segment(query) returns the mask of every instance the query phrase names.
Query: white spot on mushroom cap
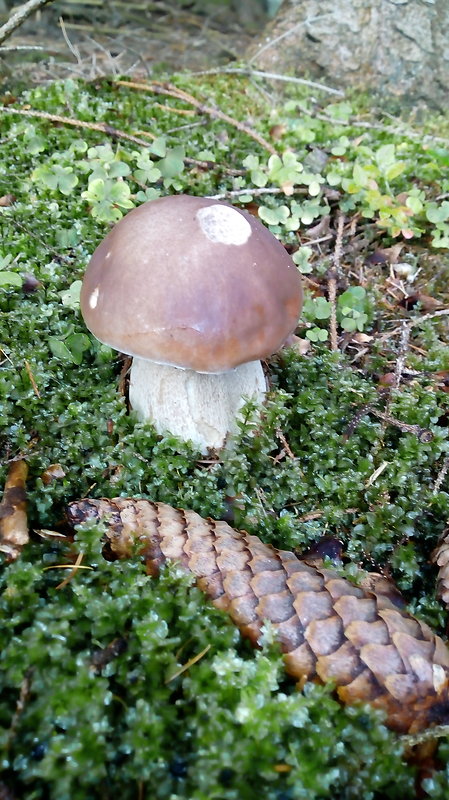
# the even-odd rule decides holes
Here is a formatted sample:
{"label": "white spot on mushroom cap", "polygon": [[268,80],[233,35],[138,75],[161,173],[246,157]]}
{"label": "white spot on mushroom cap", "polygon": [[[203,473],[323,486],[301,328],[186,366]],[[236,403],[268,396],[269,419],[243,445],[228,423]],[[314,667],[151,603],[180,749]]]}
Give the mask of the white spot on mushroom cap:
{"label": "white spot on mushroom cap", "polygon": [[447,684],[447,678],[446,673],[443,667],[435,663],[432,668],[433,674],[433,685],[435,690],[438,695]]}
{"label": "white spot on mushroom cap", "polygon": [[89,301],[89,305],[91,309],[95,309],[97,305],[98,301],[99,293],[99,287],[97,286],[94,290],[90,296]]}
{"label": "white spot on mushroom cap", "polygon": [[204,234],[211,242],[229,245],[242,245],[246,243],[250,237],[252,232],[251,226],[247,219],[235,209],[224,205],[216,204],[200,208],[196,215],[201,229]]}

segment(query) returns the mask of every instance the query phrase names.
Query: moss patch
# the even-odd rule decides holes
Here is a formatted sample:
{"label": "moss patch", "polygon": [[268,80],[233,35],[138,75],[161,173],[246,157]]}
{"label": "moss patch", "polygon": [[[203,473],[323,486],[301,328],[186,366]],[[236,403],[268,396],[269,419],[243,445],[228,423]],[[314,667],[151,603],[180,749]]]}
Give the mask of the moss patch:
{"label": "moss patch", "polygon": [[[82,496],[143,496],[232,521],[282,548],[304,550],[327,533],[343,542],[345,572],[356,579],[361,567],[391,572],[412,608],[442,633],[446,614],[435,598],[435,573],[428,560],[449,515],[447,483],[437,483],[448,449],[447,353],[444,316],[421,321],[430,299],[447,305],[446,209],[443,202],[449,146],[432,138],[432,120],[424,144],[410,135],[366,127],[362,137],[354,118],[367,120],[363,98],[351,98],[349,109],[322,98],[320,119],[300,110],[314,105],[306,91],[296,89],[270,106],[259,91],[240,76],[177,77],[176,86],[224,110],[291,155],[277,160],[240,127],[211,116],[184,117],[180,97],[160,98],[106,81],[85,86],[71,80],[23,94],[16,105],[93,123],[102,122],[138,137],[150,132],[149,148],[107,134],[6,113],[2,120],[1,195],[14,194],[16,203],[1,208],[0,297],[2,363],[0,370],[2,480],[10,459],[25,456],[29,464],[30,526],[35,529],[60,527],[66,502]],[[268,641],[262,652],[253,653],[230,624],[173,568],[156,580],[148,580],[138,559],[112,565],[100,557],[98,529],[80,531],[74,545],[35,540],[16,563],[2,567],[0,704],[2,780],[14,795],[28,800],[125,797],[252,799],[285,800],[300,798],[413,797],[416,767],[405,762],[401,740],[386,730],[378,714],[367,708],[341,708],[327,687],[309,686],[300,694],[285,677],[276,645]],[[309,340],[307,356],[286,349],[269,363],[271,391],[261,419],[250,408],[232,449],[208,460],[174,439],[158,437],[150,426],[136,423],[117,387],[122,361],[87,333],[78,310],[77,289],[90,255],[114,219],[149,196],[178,191],[229,196],[230,201],[260,206],[261,216],[294,252],[307,240],[307,227],[333,218],[338,206],[355,222],[352,235],[345,233],[346,249],[338,293],[363,285],[363,307],[340,305],[341,352],[333,353],[316,329],[327,333],[329,316],[323,312],[332,250],[311,244],[298,261],[307,278],[309,312],[297,331],[303,344]],[[418,274],[412,283],[402,283],[406,294],[419,296],[401,305],[404,292],[388,283],[391,268],[365,259],[400,240],[407,247],[401,257]],[[445,798],[448,750],[441,745],[439,768],[424,784],[429,796]],[[44,568],[72,562],[81,551],[85,567],[60,589],[67,571]],[[395,371],[399,355],[405,359],[400,388],[390,390],[384,376]],[[409,348],[401,354],[400,325],[414,319]],[[342,324],[355,310],[365,315],[360,327]],[[180,667],[205,650],[198,663],[173,678]],[[432,432],[431,441],[420,441],[417,428]],[[378,417],[377,410],[402,424],[401,428]]]}

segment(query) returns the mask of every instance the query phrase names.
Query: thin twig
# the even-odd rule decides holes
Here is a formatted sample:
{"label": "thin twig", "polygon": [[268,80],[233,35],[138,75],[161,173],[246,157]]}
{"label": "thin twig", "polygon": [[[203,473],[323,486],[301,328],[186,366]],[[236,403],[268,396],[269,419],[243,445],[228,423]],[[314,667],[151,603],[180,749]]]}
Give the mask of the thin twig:
{"label": "thin twig", "polygon": [[369,412],[386,423],[395,427],[406,433],[411,433],[417,436],[420,442],[425,443],[429,443],[433,438],[433,433],[428,429],[423,428],[416,424],[411,424],[405,423],[390,415],[373,408],[369,408]]}
{"label": "thin twig", "polygon": [[172,674],[165,680],[165,684],[167,684],[176,678],[204,657],[211,647],[209,643],[202,651],[188,660],[185,664],[180,667]]}
{"label": "thin twig", "polygon": [[339,211],[337,223],[337,232],[333,258],[333,268],[329,271],[328,284],[328,297],[331,308],[330,323],[330,334],[331,350],[335,352],[338,350],[337,311],[336,303],[337,291],[337,280],[339,276],[342,251],[342,245],[344,222],[345,219],[343,214]]}
{"label": "thin twig", "polygon": [[311,24],[326,18],[335,16],[335,12],[324,14],[313,17],[307,18],[289,29],[273,39],[269,41],[257,50],[253,56],[249,60],[249,64],[250,64],[257,60],[266,50],[276,46],[283,40],[294,33],[296,33],[300,28]]}
{"label": "thin twig", "polygon": [[371,414],[384,422],[384,427],[388,424],[398,428],[402,431],[416,435],[421,442],[426,443],[432,441],[433,435],[431,431],[416,424],[409,424],[401,421],[387,413],[378,410],[374,408],[372,403],[368,403],[363,405],[359,408],[343,434],[343,438],[345,441],[350,438],[363,416]]}
{"label": "thin twig", "polygon": [[276,429],[276,434],[277,438],[282,442],[283,448],[279,454],[275,457],[274,462],[281,460],[285,455],[292,460],[295,460],[295,456],[286,438],[281,429]]}
{"label": "thin twig", "polygon": [[441,468],[435,481],[433,491],[433,495],[439,494],[438,493],[449,470],[449,455],[447,455],[444,460]]}
{"label": "thin twig", "polygon": [[395,369],[395,380],[394,385],[396,389],[399,388],[405,364],[405,360],[409,344],[411,329],[404,321],[402,328],[401,336],[399,346],[399,352]]}
{"label": "thin twig", "polygon": [[[73,118],[47,113],[47,112],[18,108],[11,106],[0,106],[0,113],[18,114],[19,115],[48,120],[48,121],[103,133],[115,139],[122,139],[143,147],[147,148],[151,146],[149,142],[120,130],[106,123],[91,123]],[[214,162],[195,159],[186,156],[183,163],[205,169],[219,169],[227,174],[232,175],[239,176],[246,173],[244,171],[230,169],[221,164]]]}
{"label": "thin twig", "polygon": [[63,581],[58,584],[55,588],[57,590],[63,589],[72,579],[76,574],[81,567],[81,563],[84,556],[84,554],[81,550],[78,555],[76,560],[72,567],[72,568],[69,574]]}
{"label": "thin twig", "polygon": [[22,116],[44,119],[48,121],[99,132],[106,134],[114,138],[124,139],[138,145],[148,147],[149,143],[125,132],[121,131],[106,123],[95,123],[87,122],[77,119],[49,113],[41,111],[18,108],[11,106],[0,106],[0,112],[11,114],[18,114]]}
{"label": "thin twig", "polygon": [[449,725],[440,725],[425,730],[415,734],[401,736],[400,740],[403,745],[408,748],[415,747],[422,744],[442,738],[447,738],[449,734]]}
{"label": "thin twig", "polygon": [[414,319],[406,324],[411,328],[421,324],[431,319],[438,317],[445,316],[449,316],[449,308],[445,308],[437,311],[426,314],[419,318]]}
{"label": "thin twig", "polygon": [[28,2],[18,8],[18,9],[0,29],[0,44],[4,41],[32,14],[42,8],[49,3],[53,2],[53,0],[28,0]]}
{"label": "thin twig", "polygon": [[220,110],[206,105],[193,96],[171,84],[154,81],[150,83],[142,83],[133,81],[117,80],[114,85],[120,85],[135,89],[139,91],[146,91],[167,96],[189,103],[201,113],[222,121],[234,127],[254,140],[264,149],[273,155],[277,154],[276,149],[263,137],[247,125],[237,120]]}
{"label": "thin twig", "polygon": [[387,467],[391,463],[387,461],[383,461],[380,465],[368,478],[365,483],[365,487],[368,488],[372,485]]}
{"label": "thin twig", "polygon": [[67,264],[72,264],[74,260],[60,253],[49,245],[44,239],[34,232],[31,228],[20,221],[12,215],[8,218],[14,226],[25,232],[27,236],[40,243],[41,246],[45,248],[46,252],[51,253],[54,259]]}
{"label": "thin twig", "polygon": [[79,49],[74,45],[72,43],[67,33],[63,17],[61,15],[58,20],[65,43],[72,54],[75,58],[79,66],[81,66],[82,62]]}
{"label": "thin twig", "polygon": [[53,48],[49,48],[37,45],[11,45],[9,46],[4,46],[0,47],[0,53],[7,52],[32,51],[38,51],[57,54],[61,53],[60,49]]}
{"label": "thin twig", "polygon": [[189,74],[196,75],[225,74],[232,74],[243,75],[249,77],[256,77],[306,86],[314,89],[318,89],[337,96],[344,97],[344,92],[314,81],[293,76],[259,70],[251,68],[227,68],[217,68],[206,70],[193,71]]}
{"label": "thin twig", "polygon": [[[276,195],[281,194],[285,195],[285,190],[277,187],[263,187],[261,188],[250,187],[243,189],[226,191],[216,195],[208,196],[210,199],[219,200],[229,198],[237,198],[241,196],[250,195],[254,197],[259,197],[265,195]],[[292,194],[308,194],[308,190],[305,186],[304,188],[295,188]]]}
{"label": "thin twig", "polygon": [[369,130],[374,130],[398,136],[405,136],[412,139],[418,139],[422,142],[429,141],[448,143],[449,139],[431,134],[426,134],[406,128],[402,126],[389,126],[357,119],[353,117],[348,119],[337,119],[325,114],[311,110],[301,103],[298,107],[300,111],[310,117],[330,124],[334,126],[349,127],[356,127]]}
{"label": "thin twig", "polygon": [[23,712],[31,690],[32,668],[28,668],[25,673],[21,683],[19,697],[17,701],[16,706],[7,735],[5,745],[7,751],[10,747],[15,736],[18,724],[21,716]]}
{"label": "thin twig", "polygon": [[25,359],[24,361],[26,370],[30,381],[34,392],[36,396],[40,399],[41,399],[41,397],[36,381],[32,372],[31,367],[28,361]]}

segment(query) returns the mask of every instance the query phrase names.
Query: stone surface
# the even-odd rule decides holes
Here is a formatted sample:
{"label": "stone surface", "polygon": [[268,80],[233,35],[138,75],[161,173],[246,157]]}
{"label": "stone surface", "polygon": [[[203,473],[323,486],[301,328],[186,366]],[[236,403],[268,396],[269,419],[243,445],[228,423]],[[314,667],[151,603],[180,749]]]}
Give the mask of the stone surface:
{"label": "stone surface", "polygon": [[318,77],[335,87],[358,86],[404,98],[411,103],[424,102],[435,107],[446,108],[449,91],[449,17],[447,0],[328,0],[285,0],[274,22],[268,26],[259,42],[250,48],[249,57],[253,66],[259,69]]}

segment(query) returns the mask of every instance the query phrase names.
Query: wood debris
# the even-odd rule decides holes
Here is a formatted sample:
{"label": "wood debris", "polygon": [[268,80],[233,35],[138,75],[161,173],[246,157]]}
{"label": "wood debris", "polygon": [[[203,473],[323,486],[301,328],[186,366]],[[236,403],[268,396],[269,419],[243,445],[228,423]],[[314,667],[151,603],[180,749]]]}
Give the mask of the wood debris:
{"label": "wood debris", "polygon": [[26,490],[25,486],[28,470],[26,462],[22,459],[12,462],[9,468],[4,490],[3,498],[0,504],[0,551],[6,553],[9,559],[14,560],[18,557],[22,548],[29,540],[26,505]]}

